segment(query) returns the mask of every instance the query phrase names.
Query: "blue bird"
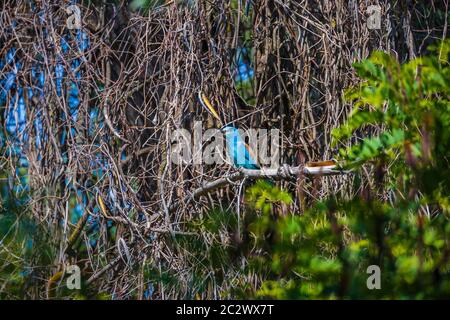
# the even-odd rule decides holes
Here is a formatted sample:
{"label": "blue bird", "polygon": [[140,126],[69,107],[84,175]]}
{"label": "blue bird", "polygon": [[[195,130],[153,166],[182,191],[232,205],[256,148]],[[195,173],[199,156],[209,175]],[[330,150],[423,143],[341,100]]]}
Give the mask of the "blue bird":
{"label": "blue bird", "polygon": [[239,130],[231,125],[227,125],[220,130],[225,134],[227,144],[228,152],[230,158],[236,168],[242,168],[256,170],[261,169],[256,160],[256,157],[251,151],[240,135]]}
{"label": "blue bird", "polygon": [[[247,169],[256,170],[261,169],[257,162],[257,157],[253,154],[248,146],[244,141],[241,136],[238,129],[231,125],[226,125],[221,128],[221,132],[225,134],[227,144],[227,148],[230,159],[233,163],[236,168],[243,168]],[[201,104],[213,117],[217,119],[220,125],[224,125],[219,115],[216,110],[211,104],[207,97],[199,91],[198,96],[199,100]]]}

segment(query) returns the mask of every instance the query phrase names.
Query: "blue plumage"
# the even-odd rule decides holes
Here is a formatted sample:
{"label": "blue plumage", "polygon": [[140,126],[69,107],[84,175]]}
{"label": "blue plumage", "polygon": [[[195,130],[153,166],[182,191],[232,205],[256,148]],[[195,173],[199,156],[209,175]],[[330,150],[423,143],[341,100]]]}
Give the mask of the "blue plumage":
{"label": "blue plumage", "polygon": [[241,136],[238,129],[230,125],[222,128],[223,133],[224,132],[227,144],[228,150],[229,155],[231,160],[236,168],[240,168],[251,169],[255,170],[260,169],[260,167],[257,162],[252,156],[247,146]]}

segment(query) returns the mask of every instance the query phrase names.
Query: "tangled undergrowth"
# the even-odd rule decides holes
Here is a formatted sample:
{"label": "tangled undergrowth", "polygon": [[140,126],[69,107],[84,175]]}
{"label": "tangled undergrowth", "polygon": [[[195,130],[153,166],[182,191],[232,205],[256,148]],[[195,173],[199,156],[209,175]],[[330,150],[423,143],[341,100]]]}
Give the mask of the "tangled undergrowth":
{"label": "tangled undergrowth", "polygon": [[[398,281],[382,282],[402,289],[407,297],[434,297],[448,293],[448,189],[446,144],[448,140],[448,67],[440,70],[437,66],[442,60],[430,60],[419,77],[421,61],[412,59],[430,53],[426,48],[447,36],[448,2],[379,1],[384,18],[381,30],[369,30],[366,24],[368,1],[275,1],[146,1],[143,9],[126,1],[95,1],[5,0],[0,5],[0,150],[1,197],[0,220],[0,298],[71,298],[144,299],[266,297],[358,297],[361,278],[348,282],[370,260],[400,274]],[[183,128],[191,131],[196,120],[202,120],[204,129],[216,126],[197,100],[199,90],[206,95],[227,122],[233,121],[242,128],[278,128],[281,133],[281,162],[293,165],[336,157],[340,150],[358,172],[354,175],[278,181],[275,188],[257,183],[243,198],[241,185],[231,185],[191,201],[193,190],[234,170],[229,164],[203,166],[190,164],[174,165],[170,160],[173,130]],[[375,49],[390,53],[394,57],[379,55],[355,68],[370,85],[348,95],[356,101],[342,99],[343,90],[360,82],[351,65],[368,57]],[[65,284],[69,264],[81,268],[82,290],[69,290]],[[75,4],[81,9],[82,29],[68,29],[66,7]],[[434,293],[422,289],[432,285],[440,287]],[[351,111],[369,104],[374,107],[365,111]],[[387,232],[387,243],[380,242],[380,233]],[[360,144],[363,136],[378,136]],[[392,73],[382,73],[379,62]],[[402,63],[414,60],[402,68],[394,59]],[[396,104],[385,112],[386,103]],[[440,71],[427,73],[432,66]]]}

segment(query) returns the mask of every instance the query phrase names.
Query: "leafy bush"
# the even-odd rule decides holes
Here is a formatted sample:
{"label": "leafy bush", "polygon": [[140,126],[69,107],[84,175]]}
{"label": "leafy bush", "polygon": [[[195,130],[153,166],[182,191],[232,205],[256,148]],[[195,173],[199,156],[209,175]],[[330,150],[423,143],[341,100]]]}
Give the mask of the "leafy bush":
{"label": "leafy bush", "polygon": [[[256,297],[288,298],[441,298],[450,296],[449,193],[450,108],[449,97],[450,70],[449,63],[450,41],[429,49],[432,54],[401,65],[390,55],[376,51],[369,59],[354,65],[363,82],[346,93],[346,98],[355,103],[355,108],[347,123],[334,131],[334,143],[367,133],[368,137],[361,138],[351,147],[340,150],[341,159],[347,168],[357,169],[364,165],[373,165],[375,181],[373,186],[360,186],[355,178],[355,190],[362,189],[359,195],[349,200],[333,198],[320,203],[303,214],[278,217],[268,224],[269,210],[260,203],[271,203],[275,200],[267,196],[267,190],[256,184],[249,192],[255,210],[263,208],[262,218],[254,223],[255,238],[265,250],[264,258],[270,265],[271,276],[256,293]],[[366,283],[369,276],[366,272],[368,265],[378,265],[381,270],[381,290],[369,290]],[[384,128],[378,135],[370,135],[374,124]],[[282,203],[289,203],[285,196],[276,199]]]}
{"label": "leafy bush", "polygon": [[[431,54],[400,65],[393,57],[377,51],[368,59],[354,65],[363,82],[346,93],[346,98],[356,105],[347,122],[333,132],[335,144],[351,139],[355,142],[352,147],[340,149],[341,164],[355,172],[353,189],[357,196],[347,199],[336,197],[317,203],[303,213],[279,214],[286,211],[292,201],[290,194],[263,182],[258,182],[248,189],[246,194],[247,206],[242,223],[230,221],[229,214],[220,215],[216,212],[197,222],[197,234],[210,235],[211,245],[193,249],[193,243],[202,243],[198,236],[197,242],[187,241],[189,250],[203,253],[195,270],[201,274],[214,274],[213,280],[223,287],[224,276],[232,270],[241,276],[226,294],[248,298],[300,299],[369,298],[400,299],[442,298],[450,296],[450,259],[449,185],[450,115],[449,92],[450,72],[448,60],[450,45],[448,41],[429,49]],[[381,271],[381,289],[369,289],[367,267],[377,265]],[[368,185],[361,184],[358,171],[363,166],[373,170],[373,182]],[[261,286],[250,285],[248,279],[257,277]],[[214,260],[205,253],[219,253]]]}

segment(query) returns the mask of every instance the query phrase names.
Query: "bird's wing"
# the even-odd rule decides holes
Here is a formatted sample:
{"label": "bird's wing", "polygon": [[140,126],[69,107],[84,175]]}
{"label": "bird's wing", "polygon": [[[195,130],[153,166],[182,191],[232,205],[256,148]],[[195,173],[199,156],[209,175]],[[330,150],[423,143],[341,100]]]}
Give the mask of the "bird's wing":
{"label": "bird's wing", "polygon": [[258,158],[256,154],[254,152],[249,146],[248,144],[244,142],[244,145],[247,152],[246,153],[246,158],[247,156],[249,157],[256,163]]}
{"label": "bird's wing", "polygon": [[242,145],[238,147],[242,148],[244,151],[244,156],[246,163],[247,164],[252,165],[258,168],[259,168],[259,166],[257,162],[257,158],[258,159],[256,155],[248,145],[249,144],[247,144],[241,140],[241,141],[237,142]]}

